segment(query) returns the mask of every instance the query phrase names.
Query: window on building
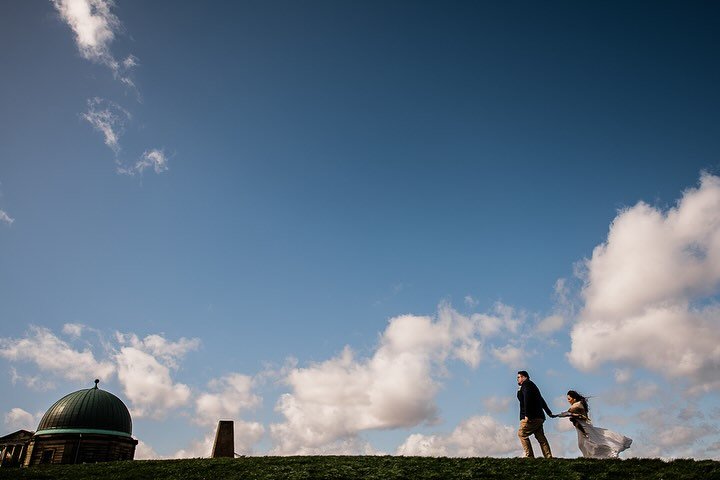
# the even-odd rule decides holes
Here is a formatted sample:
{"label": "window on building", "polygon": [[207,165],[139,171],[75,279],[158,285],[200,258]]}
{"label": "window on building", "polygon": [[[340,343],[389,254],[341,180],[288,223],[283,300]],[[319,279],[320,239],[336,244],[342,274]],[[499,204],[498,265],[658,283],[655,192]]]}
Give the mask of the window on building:
{"label": "window on building", "polygon": [[53,459],[55,450],[53,449],[47,449],[43,451],[41,455],[40,464],[51,464]]}

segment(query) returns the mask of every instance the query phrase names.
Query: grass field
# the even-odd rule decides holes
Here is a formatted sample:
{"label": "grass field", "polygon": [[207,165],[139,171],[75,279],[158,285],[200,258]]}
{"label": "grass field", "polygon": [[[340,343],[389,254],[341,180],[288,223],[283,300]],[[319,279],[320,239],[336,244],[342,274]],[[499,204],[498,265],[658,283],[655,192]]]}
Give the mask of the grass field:
{"label": "grass field", "polygon": [[720,479],[720,461],[677,460],[671,462],[649,459],[607,460],[563,459],[541,459],[451,458],[348,456],[315,456],[311,457],[246,457],[235,459],[196,459],[120,462],[97,464],[37,467],[22,469],[0,469],[0,479],[51,479],[55,480],[114,479],[160,480],[181,479],[284,479],[293,480],[308,479],[501,479],[505,480],[536,479],[560,479],[564,480],[595,479],[617,479],[621,480],[640,479],[700,479],[705,480]]}

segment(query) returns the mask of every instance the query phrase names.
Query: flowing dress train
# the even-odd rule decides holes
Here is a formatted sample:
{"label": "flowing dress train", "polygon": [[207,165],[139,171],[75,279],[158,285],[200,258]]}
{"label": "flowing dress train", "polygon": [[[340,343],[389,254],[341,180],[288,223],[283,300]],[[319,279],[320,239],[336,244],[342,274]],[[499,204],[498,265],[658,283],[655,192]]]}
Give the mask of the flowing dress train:
{"label": "flowing dress train", "polygon": [[620,434],[603,428],[595,427],[587,416],[587,413],[581,402],[577,402],[572,405],[568,411],[560,413],[558,417],[570,417],[577,431],[578,439],[578,446],[584,457],[589,458],[617,458],[619,453],[629,448],[632,443],[631,439]]}

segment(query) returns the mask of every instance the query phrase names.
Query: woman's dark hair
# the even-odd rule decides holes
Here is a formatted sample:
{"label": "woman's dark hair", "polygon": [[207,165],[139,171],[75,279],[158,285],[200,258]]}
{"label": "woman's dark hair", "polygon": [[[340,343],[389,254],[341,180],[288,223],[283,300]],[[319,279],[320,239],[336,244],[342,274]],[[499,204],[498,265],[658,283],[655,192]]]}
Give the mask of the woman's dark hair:
{"label": "woman's dark hair", "polygon": [[580,401],[583,406],[587,415],[589,412],[589,408],[586,397],[573,390],[567,391],[567,395],[576,401]]}

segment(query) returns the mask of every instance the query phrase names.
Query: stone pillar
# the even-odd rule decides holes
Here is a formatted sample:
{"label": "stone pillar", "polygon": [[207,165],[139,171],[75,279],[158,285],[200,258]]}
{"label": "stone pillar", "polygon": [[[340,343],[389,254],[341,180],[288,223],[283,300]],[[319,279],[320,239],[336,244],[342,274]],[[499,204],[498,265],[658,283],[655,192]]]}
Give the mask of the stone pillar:
{"label": "stone pillar", "polygon": [[0,467],[2,467],[3,466],[5,462],[5,458],[7,451],[7,446],[2,448],[2,452],[0,458]]}
{"label": "stone pillar", "polygon": [[31,440],[26,449],[25,455],[25,459],[22,465],[26,467],[30,466],[30,463],[32,459],[32,455],[34,446],[34,441]]}
{"label": "stone pillar", "polygon": [[224,421],[220,420],[218,424],[215,440],[212,452],[212,458],[220,458],[224,457],[229,458],[234,458],[234,421]]}

